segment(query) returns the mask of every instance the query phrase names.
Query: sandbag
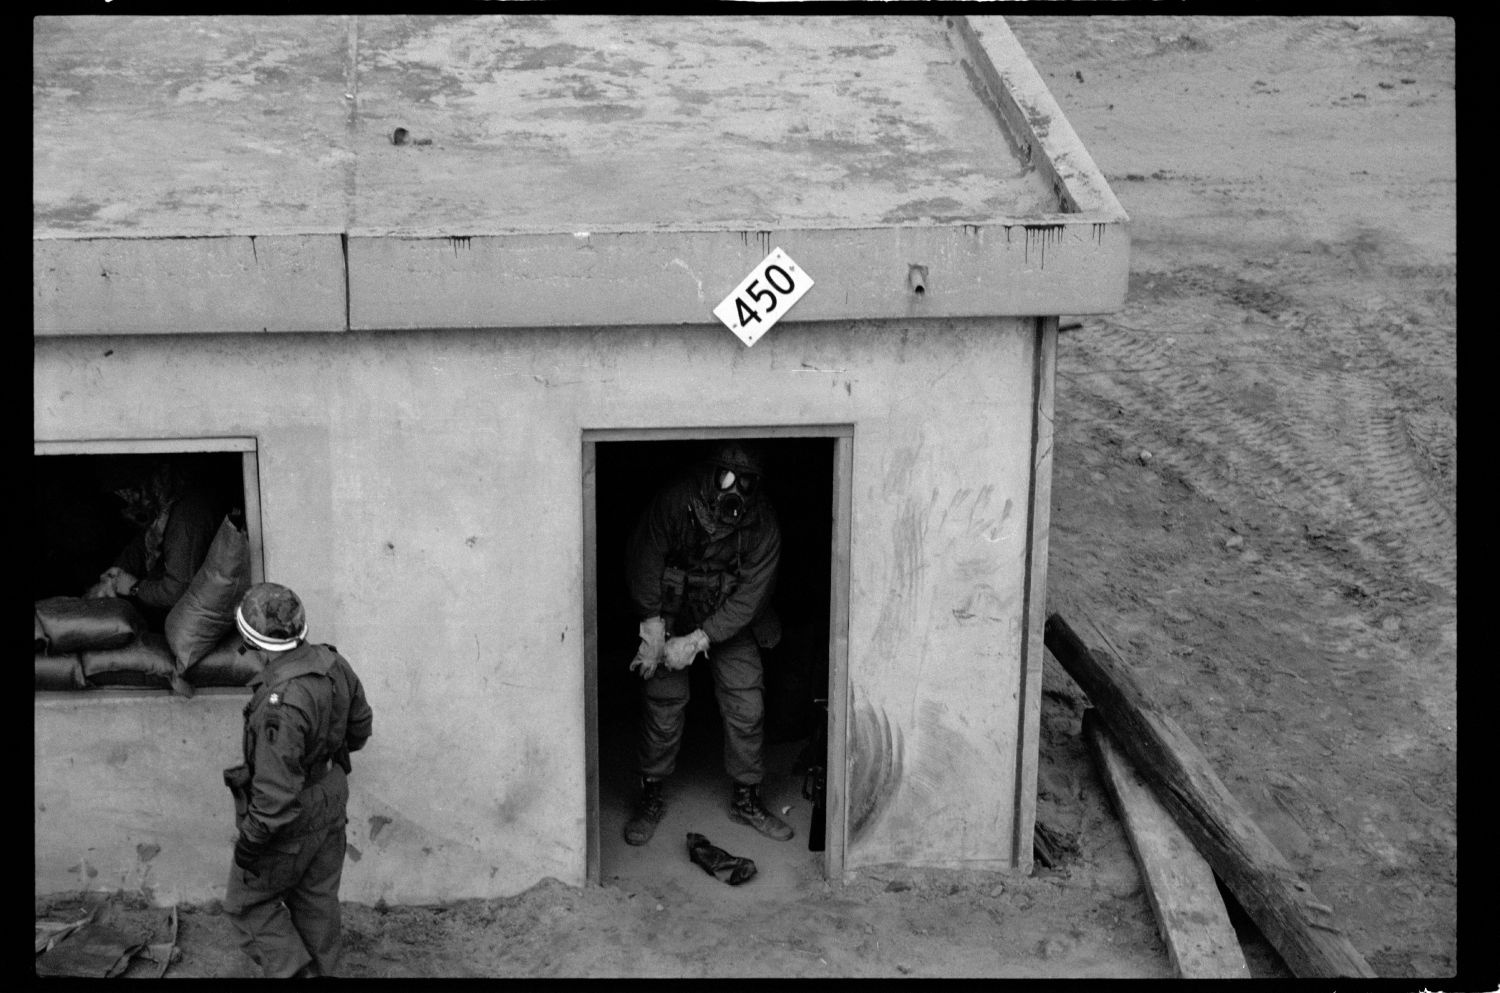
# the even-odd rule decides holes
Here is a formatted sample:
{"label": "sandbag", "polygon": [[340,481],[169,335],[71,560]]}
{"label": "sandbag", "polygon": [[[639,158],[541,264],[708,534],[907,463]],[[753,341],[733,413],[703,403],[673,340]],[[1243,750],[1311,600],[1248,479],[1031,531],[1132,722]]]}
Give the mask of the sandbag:
{"label": "sandbag", "polygon": [[36,676],[35,691],[68,691],[85,689],[87,685],[83,672],[79,655],[56,656],[39,653],[36,656]]}
{"label": "sandbag", "polygon": [[262,656],[257,652],[238,653],[241,640],[237,632],[232,632],[184,674],[185,679],[194,687],[238,687],[247,685],[263,668]]}
{"label": "sandbag", "polygon": [[172,653],[164,636],[153,632],[145,632],[136,641],[123,647],[100,651],[85,651],[81,656],[83,673],[88,685],[96,687],[112,687],[123,686],[171,689],[178,680]]}
{"label": "sandbag", "polygon": [[248,538],[227,516],[221,524],[202,565],[195,574],[184,594],[168,613],[165,622],[165,633],[179,674],[184,674],[213,650],[226,633],[234,630],[234,613],[240,599],[249,587],[250,571]]}
{"label": "sandbag", "polygon": [[90,599],[79,597],[52,597],[35,602],[35,612],[46,640],[48,652],[55,655],[65,655],[92,650],[105,650],[123,646],[133,642],[145,627],[144,619],[130,601],[114,597]]}

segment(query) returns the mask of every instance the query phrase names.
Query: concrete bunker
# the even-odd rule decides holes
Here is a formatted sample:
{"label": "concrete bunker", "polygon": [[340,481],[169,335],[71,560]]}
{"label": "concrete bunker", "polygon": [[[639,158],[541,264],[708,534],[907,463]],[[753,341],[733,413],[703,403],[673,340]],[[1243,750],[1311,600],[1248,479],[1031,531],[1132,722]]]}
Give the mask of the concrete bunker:
{"label": "concrete bunker", "polygon": [[[305,600],[313,639],[335,644],[358,668],[376,712],[375,735],[355,763],[344,896],[353,901],[422,902],[513,894],[551,876],[572,885],[602,876],[607,734],[618,707],[612,549],[647,468],[712,437],[756,436],[808,471],[791,503],[813,509],[805,567],[809,659],[827,664],[794,701],[826,685],[830,746],[827,845],[817,869],[835,875],[882,863],[1025,870],[1031,859],[1050,476],[1052,393],[1058,317],[1116,310],[1128,280],[1126,217],[1002,19],[957,17],[834,18],[345,17],[39,18],[34,27],[34,457],[194,450],[238,453],[258,577],[288,584]],[[36,693],[34,741],[37,891],[127,886],[166,902],[221,897],[232,824],[218,770],[233,764],[243,690],[224,686],[186,697],[144,688]],[[777,248],[816,283],[748,348],[714,314]],[[101,52],[118,62],[131,85],[97,86]]]}

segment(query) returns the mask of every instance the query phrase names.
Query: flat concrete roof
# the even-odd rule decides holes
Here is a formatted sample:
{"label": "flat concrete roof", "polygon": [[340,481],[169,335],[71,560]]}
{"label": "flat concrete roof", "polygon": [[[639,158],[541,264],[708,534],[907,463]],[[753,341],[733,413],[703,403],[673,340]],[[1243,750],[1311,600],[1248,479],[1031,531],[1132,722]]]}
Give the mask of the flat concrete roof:
{"label": "flat concrete roof", "polygon": [[[514,326],[524,324],[713,323],[711,310],[773,245],[781,245],[818,283],[796,309],[795,319],[909,316],[905,269],[939,262],[922,302],[932,316],[1113,310],[1124,297],[1125,216],[1001,19],[921,16],[791,17],[389,16],[48,17],[34,20],[33,125],[36,333],[197,330],[339,330],[353,327]],[[901,256],[899,286],[871,293],[863,273],[885,256]],[[531,290],[593,299],[597,305],[518,303],[520,265]],[[182,278],[198,283],[196,299],[163,299]],[[1026,278],[1051,252],[1052,279]],[[662,266],[680,271],[664,293]],[[996,256],[1018,250],[1013,266]]]}

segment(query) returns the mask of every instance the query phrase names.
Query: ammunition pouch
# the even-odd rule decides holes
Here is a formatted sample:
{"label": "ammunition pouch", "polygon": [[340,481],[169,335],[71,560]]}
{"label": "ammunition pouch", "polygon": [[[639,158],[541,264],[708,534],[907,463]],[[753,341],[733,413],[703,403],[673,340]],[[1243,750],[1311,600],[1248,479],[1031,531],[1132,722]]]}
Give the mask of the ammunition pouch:
{"label": "ammunition pouch", "polygon": [[717,609],[724,596],[724,578],[720,573],[710,575],[688,575],[686,581],[685,599],[689,608],[703,611],[705,616]]}
{"label": "ammunition pouch", "polygon": [[732,584],[723,574],[691,574],[678,567],[666,567],[662,579],[662,617],[674,618],[676,623],[668,625],[668,634],[681,634],[696,628],[722,604]]}
{"label": "ammunition pouch", "polygon": [[782,627],[779,615],[772,604],[767,604],[764,610],[750,624],[750,629],[759,647],[766,649],[774,648],[780,643],[782,635]]}
{"label": "ammunition pouch", "polygon": [[667,567],[663,572],[661,589],[662,599],[661,614],[676,616],[682,609],[686,585],[686,575],[683,569],[675,567]]}
{"label": "ammunition pouch", "polygon": [[249,806],[252,773],[247,765],[242,764],[223,770],[223,781],[230,791],[234,802],[236,815],[236,826],[246,816]]}

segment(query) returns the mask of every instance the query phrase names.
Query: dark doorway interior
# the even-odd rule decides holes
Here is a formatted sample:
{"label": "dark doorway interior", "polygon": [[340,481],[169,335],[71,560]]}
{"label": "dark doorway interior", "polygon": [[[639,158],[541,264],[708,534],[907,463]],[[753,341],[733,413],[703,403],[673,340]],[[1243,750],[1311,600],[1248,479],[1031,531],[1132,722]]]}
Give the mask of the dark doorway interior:
{"label": "dark doorway interior", "polygon": [[729,784],[721,760],[722,732],[708,667],[694,665],[686,731],[676,773],[668,783],[668,812],[651,843],[635,849],[620,837],[635,791],[635,728],[641,679],[627,669],[638,645],[637,624],[625,587],[625,549],[628,535],[658,487],[681,469],[706,456],[713,442],[698,440],[598,442],[596,446],[595,473],[598,590],[598,654],[597,689],[600,795],[600,882],[629,887],[684,876],[695,885],[724,886],[687,861],[684,835],[690,830],[733,853],[754,858],[760,873],[754,890],[765,895],[821,874],[822,855],[808,848],[812,804],[803,796],[803,763],[822,716],[829,685],[829,620],[835,438],[756,438],[767,458],[766,487],[782,528],[783,548],[774,603],[784,628],[780,644],[764,651],[766,710],[766,781],[761,788],[766,804],[794,826],[796,834],[789,842],[774,842],[727,818]]}

